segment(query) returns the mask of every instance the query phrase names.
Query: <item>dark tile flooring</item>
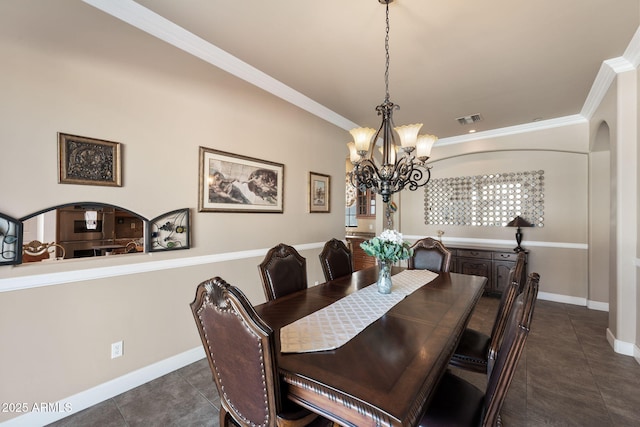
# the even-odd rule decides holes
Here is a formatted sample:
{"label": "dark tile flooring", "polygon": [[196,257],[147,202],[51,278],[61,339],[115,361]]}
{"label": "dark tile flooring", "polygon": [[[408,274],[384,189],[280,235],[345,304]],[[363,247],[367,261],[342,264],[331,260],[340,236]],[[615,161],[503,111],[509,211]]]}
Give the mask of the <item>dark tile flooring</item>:
{"label": "dark tile flooring", "polygon": [[[502,411],[503,425],[508,426],[562,426],[599,427],[640,426],[640,366],[632,357],[615,354],[605,339],[608,313],[590,310],[582,307],[544,301],[537,301],[532,329]],[[204,359],[52,424],[57,427],[86,426],[218,426],[219,401],[206,360]],[[492,298],[482,298],[475,311],[469,326],[489,333],[499,301]],[[456,368],[455,372],[483,389],[486,381],[482,375],[464,372]]]}

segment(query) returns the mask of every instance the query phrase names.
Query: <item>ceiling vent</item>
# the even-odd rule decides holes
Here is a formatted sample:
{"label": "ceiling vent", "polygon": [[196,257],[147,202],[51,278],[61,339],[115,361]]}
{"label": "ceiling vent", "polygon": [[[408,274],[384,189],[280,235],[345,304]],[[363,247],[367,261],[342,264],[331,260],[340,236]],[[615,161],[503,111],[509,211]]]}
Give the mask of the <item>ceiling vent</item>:
{"label": "ceiling vent", "polygon": [[479,114],[475,114],[471,115],[457,118],[458,123],[462,125],[465,125],[481,121],[482,119],[481,115]]}

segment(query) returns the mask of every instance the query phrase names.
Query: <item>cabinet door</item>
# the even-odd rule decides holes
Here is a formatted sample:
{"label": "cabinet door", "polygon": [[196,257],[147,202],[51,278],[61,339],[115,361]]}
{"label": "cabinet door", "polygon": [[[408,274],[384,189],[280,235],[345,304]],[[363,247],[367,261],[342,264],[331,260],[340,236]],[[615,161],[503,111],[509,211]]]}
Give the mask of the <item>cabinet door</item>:
{"label": "cabinet door", "polygon": [[[465,274],[472,275],[483,276],[488,278],[488,287],[491,287],[492,280],[491,278],[492,274],[491,269],[491,260],[478,259],[468,258],[457,258],[457,268],[460,273]],[[484,290],[488,291],[489,289]]]}
{"label": "cabinet door", "polygon": [[375,257],[368,256],[360,246],[360,243],[364,242],[366,239],[352,238],[347,238],[347,240],[350,244],[353,259],[354,267],[354,271],[360,270],[367,267],[375,265],[376,261]]}
{"label": "cabinet door", "polygon": [[515,262],[503,261],[494,261],[493,266],[493,272],[494,282],[491,291],[500,294],[508,287],[509,283],[509,277],[510,269],[515,266]]}

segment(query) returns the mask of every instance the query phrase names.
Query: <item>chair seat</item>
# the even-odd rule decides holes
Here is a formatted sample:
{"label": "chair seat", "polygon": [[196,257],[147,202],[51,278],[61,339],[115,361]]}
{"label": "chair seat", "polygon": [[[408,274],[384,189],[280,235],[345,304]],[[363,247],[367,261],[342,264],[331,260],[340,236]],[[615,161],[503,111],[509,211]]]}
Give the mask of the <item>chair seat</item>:
{"label": "chair seat", "polygon": [[451,373],[448,370],[444,375],[427,410],[418,425],[421,427],[447,427],[456,426],[460,427],[480,425],[482,415],[484,399],[484,393],[473,385]]}
{"label": "chair seat", "polygon": [[450,365],[475,372],[482,373],[487,373],[488,355],[491,337],[481,332],[468,328],[463,331],[463,333],[460,341],[450,361]]}

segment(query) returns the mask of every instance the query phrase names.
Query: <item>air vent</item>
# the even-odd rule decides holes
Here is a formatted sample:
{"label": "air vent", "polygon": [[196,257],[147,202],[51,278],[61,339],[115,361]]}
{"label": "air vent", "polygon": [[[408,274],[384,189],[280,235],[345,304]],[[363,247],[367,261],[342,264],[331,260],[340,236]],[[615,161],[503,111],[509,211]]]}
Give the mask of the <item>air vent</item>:
{"label": "air vent", "polygon": [[473,123],[478,122],[482,120],[482,118],[480,114],[474,114],[468,116],[460,117],[455,120],[457,120],[459,124],[464,125]]}

